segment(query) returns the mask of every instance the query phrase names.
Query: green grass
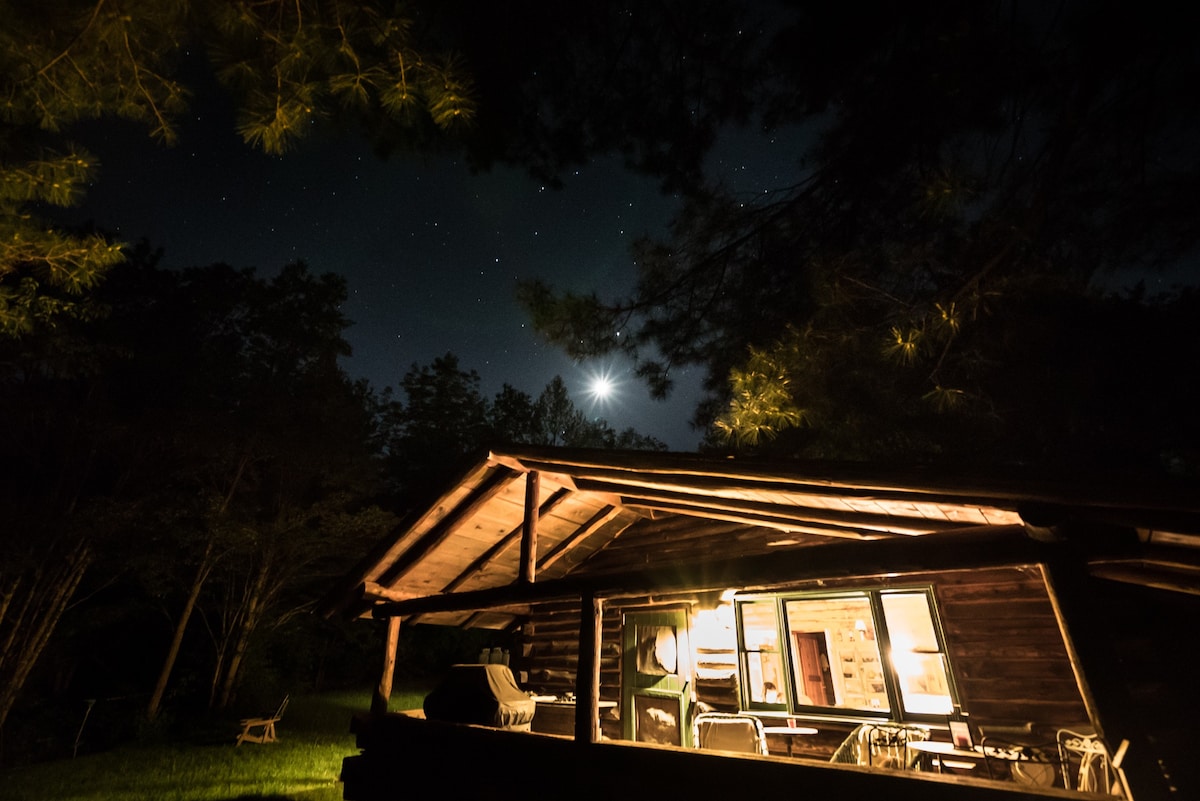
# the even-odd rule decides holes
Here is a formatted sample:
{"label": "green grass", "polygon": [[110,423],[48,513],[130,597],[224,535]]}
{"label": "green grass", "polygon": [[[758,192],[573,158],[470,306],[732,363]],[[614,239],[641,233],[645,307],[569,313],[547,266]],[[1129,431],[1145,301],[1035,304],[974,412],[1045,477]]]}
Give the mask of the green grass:
{"label": "green grass", "polygon": [[[278,742],[262,745],[248,743],[235,748],[236,727],[230,728],[228,737],[197,744],[130,745],[105,752],[0,771],[0,801],[232,801],[236,799],[265,799],[271,801],[340,801],[342,788],[338,778],[343,758],[357,753],[349,727],[352,714],[368,709],[370,693],[356,692],[294,698],[277,729]],[[424,690],[394,692],[391,705],[393,709],[420,708]]]}

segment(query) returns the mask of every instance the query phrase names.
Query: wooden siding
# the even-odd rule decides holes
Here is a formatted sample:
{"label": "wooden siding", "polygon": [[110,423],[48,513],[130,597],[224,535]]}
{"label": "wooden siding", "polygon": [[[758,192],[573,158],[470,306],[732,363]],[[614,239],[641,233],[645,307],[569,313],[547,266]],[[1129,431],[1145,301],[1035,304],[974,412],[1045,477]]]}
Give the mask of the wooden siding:
{"label": "wooden siding", "polygon": [[947,643],[947,647],[964,706],[976,722],[1016,723],[1030,721],[1046,725],[1080,724],[1089,720],[1062,633],[1042,573],[1036,566],[1022,569],[952,572],[938,575],[934,583]]}

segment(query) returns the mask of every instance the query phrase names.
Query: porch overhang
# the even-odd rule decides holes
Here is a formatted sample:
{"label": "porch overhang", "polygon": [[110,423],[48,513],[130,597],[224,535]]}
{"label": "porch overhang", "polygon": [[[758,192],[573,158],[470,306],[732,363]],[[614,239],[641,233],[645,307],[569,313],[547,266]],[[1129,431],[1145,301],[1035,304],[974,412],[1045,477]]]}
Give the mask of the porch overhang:
{"label": "porch overhang", "polygon": [[[930,569],[1036,562],[1069,556],[1083,562],[1096,576],[1200,595],[1200,508],[1190,487],[1146,486],[1090,480],[1056,481],[1013,475],[1001,477],[837,463],[766,463],[683,454],[524,448],[486,453],[427,510],[398,527],[322,603],[325,614],[353,617],[397,615],[432,623],[500,628],[513,624],[532,602],[597,593],[656,591],[693,583],[731,586]],[[664,568],[621,560],[620,537],[633,529],[661,537]],[[709,564],[702,555],[705,537],[735,539],[742,558]]]}

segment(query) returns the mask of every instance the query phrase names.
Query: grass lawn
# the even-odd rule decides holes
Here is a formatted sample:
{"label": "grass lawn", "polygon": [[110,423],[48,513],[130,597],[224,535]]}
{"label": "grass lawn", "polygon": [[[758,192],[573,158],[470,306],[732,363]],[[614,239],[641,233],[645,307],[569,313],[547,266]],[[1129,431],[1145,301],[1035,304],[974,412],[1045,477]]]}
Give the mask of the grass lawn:
{"label": "grass lawn", "polygon": [[[342,758],[357,753],[349,727],[352,714],[369,708],[369,692],[294,697],[277,729],[278,742],[262,745],[247,743],[235,748],[236,727],[231,728],[227,738],[208,738],[207,742],[126,746],[105,752],[0,771],[0,801],[232,801],[236,799],[257,799],[269,801],[341,801],[342,786],[338,779]],[[420,708],[424,690],[394,692],[392,709]]]}

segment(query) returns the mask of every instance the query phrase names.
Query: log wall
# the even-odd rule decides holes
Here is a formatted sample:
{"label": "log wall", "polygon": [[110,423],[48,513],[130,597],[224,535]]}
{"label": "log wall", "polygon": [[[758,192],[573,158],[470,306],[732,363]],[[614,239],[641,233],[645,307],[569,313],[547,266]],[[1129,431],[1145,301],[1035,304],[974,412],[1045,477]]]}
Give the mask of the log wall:
{"label": "log wall", "polygon": [[[963,706],[977,727],[1031,723],[1049,729],[1087,722],[1087,712],[1040,568],[1027,566],[822,583],[819,590],[932,585],[944,632],[948,655]],[[522,628],[521,658],[513,663],[522,687],[540,693],[560,695],[574,690],[578,655],[579,615],[574,603],[541,606]],[[694,596],[681,595],[623,599],[604,603],[600,700],[621,701],[621,616],[625,610],[655,608],[670,603],[701,605]],[[726,650],[709,648],[695,654],[697,699],[717,711],[737,711],[738,705],[736,674],[727,669],[737,664],[732,641]],[[809,756],[827,757],[850,726],[822,723],[822,736],[802,743]],[[811,584],[776,588],[781,592],[819,589]],[[606,722],[605,735],[619,735],[619,721]]]}

